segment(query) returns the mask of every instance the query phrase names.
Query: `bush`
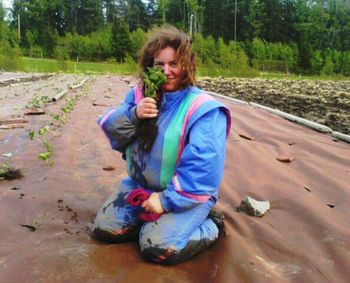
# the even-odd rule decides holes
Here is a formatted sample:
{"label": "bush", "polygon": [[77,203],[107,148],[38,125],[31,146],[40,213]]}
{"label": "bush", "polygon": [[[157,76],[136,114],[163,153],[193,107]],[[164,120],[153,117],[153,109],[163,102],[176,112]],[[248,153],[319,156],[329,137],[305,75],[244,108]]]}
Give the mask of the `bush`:
{"label": "bush", "polygon": [[130,33],[131,44],[132,46],[131,54],[130,54],[134,61],[138,61],[137,60],[139,56],[139,53],[141,49],[145,43],[147,39],[147,33],[142,30],[141,28],[137,28],[136,30]]}
{"label": "bush", "polygon": [[14,71],[22,69],[23,66],[21,58],[21,54],[18,48],[11,48],[9,44],[5,41],[3,40],[0,44],[0,69],[7,71]]}

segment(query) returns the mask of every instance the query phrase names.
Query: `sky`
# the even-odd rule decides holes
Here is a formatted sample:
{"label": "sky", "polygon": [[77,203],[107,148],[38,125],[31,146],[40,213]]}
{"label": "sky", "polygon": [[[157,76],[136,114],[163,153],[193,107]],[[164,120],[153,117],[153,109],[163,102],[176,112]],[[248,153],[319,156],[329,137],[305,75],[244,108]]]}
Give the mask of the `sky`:
{"label": "sky", "polygon": [[5,8],[9,8],[13,1],[11,0],[2,0],[3,4],[3,5]]}

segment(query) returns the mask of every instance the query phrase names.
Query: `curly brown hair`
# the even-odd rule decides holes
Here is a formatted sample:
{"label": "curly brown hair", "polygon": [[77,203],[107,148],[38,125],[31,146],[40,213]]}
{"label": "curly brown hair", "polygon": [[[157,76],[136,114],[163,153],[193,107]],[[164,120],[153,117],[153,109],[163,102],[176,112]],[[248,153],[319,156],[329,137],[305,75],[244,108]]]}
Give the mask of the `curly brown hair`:
{"label": "curly brown hair", "polygon": [[174,27],[170,25],[165,25],[158,28],[153,29],[146,43],[142,49],[139,64],[141,68],[141,72],[140,76],[142,80],[143,74],[149,67],[153,67],[154,62],[154,58],[158,55],[160,51],[167,47],[172,47],[176,52],[177,59],[181,67],[185,69],[185,74],[181,84],[180,88],[184,88],[191,85],[195,84],[196,61],[196,57],[193,51],[191,46],[192,40],[190,36]]}

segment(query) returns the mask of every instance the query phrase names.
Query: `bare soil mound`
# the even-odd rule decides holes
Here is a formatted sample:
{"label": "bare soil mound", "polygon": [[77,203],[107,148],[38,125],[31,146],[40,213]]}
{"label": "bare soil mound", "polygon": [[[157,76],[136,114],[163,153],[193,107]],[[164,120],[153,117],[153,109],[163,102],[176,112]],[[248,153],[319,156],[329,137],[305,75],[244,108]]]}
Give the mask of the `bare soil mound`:
{"label": "bare soil mound", "polygon": [[204,89],[249,102],[254,102],[280,110],[327,126],[336,131],[346,134],[350,134],[350,81],[321,81],[299,80],[279,80],[257,79],[203,79],[198,83]]}

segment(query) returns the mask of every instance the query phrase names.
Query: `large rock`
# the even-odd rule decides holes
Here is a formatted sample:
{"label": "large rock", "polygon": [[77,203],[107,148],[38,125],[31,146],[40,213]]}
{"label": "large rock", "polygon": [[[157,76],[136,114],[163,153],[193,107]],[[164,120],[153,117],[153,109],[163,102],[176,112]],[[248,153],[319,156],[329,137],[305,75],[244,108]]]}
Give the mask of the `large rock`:
{"label": "large rock", "polygon": [[247,196],[241,203],[237,208],[237,211],[243,212],[248,215],[252,216],[261,217],[270,209],[270,202],[268,201],[259,201]]}

